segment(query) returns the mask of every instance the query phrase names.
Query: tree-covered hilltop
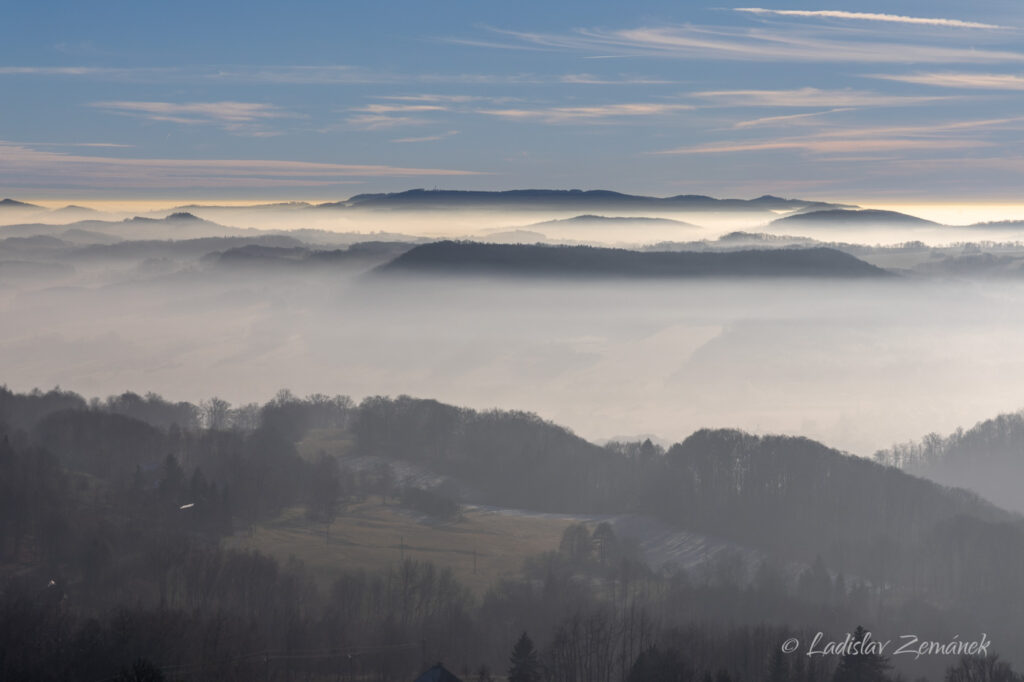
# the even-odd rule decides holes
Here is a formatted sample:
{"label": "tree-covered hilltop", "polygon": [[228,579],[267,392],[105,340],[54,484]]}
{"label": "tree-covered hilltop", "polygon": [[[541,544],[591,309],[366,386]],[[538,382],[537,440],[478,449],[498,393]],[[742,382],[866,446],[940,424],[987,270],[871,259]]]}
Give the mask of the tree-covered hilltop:
{"label": "tree-covered hilltop", "polygon": [[879,461],[945,485],[956,485],[972,490],[995,503],[1019,513],[1024,513],[1024,499],[1020,494],[1019,482],[1024,476],[1024,411],[1002,415],[982,421],[967,430],[961,428],[944,437],[936,433],[927,434],[920,441],[897,444],[876,453],[875,458]]}
{"label": "tree-covered hilltop", "polygon": [[414,247],[374,271],[379,276],[405,273],[499,275],[512,276],[585,277],[674,278],[750,277],[884,278],[893,276],[886,271],[839,250],[821,247],[720,251],[675,251],[657,252],[583,246],[560,246],[441,241]]}

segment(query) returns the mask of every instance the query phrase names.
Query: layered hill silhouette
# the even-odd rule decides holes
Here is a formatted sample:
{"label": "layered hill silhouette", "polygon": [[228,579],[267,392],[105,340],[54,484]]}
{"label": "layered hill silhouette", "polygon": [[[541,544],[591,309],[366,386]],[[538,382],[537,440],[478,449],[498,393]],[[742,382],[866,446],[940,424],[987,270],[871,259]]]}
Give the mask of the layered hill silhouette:
{"label": "layered hill silhouette", "polygon": [[847,208],[843,205],[796,199],[789,199],[766,195],[751,200],[733,199],[719,199],[702,195],[680,195],[668,197],[656,197],[626,194],[607,190],[554,190],[530,189],[499,191],[470,191],[414,189],[402,192],[356,195],[345,201],[321,204],[317,208],[445,209],[469,208],[484,209],[491,208],[581,210],[627,210],[646,209],[706,211],[760,211]]}
{"label": "layered hill silhouette", "polygon": [[663,278],[756,277],[807,277],[878,278],[891,276],[888,272],[835,249],[823,248],[745,250],[721,252],[647,252],[583,246],[556,246],[442,241],[415,247],[374,272],[384,275],[408,273],[456,275],[495,275],[518,276]]}
{"label": "layered hill silhouette", "polygon": [[88,219],[65,224],[29,223],[0,226],[0,237],[19,236],[46,235],[61,238],[71,231],[92,233],[129,240],[152,239],[189,239],[252,234],[256,231],[226,226],[199,218],[189,212],[175,212],[163,218],[153,218],[137,216],[118,221]]}

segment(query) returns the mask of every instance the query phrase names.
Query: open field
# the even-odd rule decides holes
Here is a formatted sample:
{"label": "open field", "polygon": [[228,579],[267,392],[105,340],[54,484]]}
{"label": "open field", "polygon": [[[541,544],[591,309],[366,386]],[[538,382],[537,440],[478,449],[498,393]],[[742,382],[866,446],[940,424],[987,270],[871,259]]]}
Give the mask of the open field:
{"label": "open field", "polygon": [[349,455],[352,447],[352,439],[345,429],[311,429],[301,441],[296,444],[296,448],[300,456],[311,461],[321,454],[326,454],[341,457]]}
{"label": "open field", "polygon": [[227,547],[258,550],[286,562],[291,555],[304,562],[320,585],[329,586],[336,574],[345,569],[361,568],[379,570],[398,563],[403,557],[432,562],[441,567],[450,567],[458,579],[479,595],[501,578],[518,574],[524,557],[557,548],[563,531],[573,520],[567,517],[547,515],[515,516],[475,509],[466,510],[459,521],[439,523],[393,504],[382,504],[379,497],[352,504],[332,525],[326,541],[323,524],[307,522],[302,507],[289,508],[276,521],[255,527],[253,535],[238,535],[226,541]]}

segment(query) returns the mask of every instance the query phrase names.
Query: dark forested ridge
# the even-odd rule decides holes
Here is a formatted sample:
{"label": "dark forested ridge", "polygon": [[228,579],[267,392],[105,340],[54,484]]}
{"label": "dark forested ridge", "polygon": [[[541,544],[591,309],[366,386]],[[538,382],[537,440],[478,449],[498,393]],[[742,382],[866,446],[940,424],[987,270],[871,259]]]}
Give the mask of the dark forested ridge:
{"label": "dark forested ridge", "polygon": [[746,250],[719,252],[646,252],[583,246],[555,246],[443,241],[415,247],[375,271],[380,274],[409,273],[467,274],[566,277],[691,278],[724,277],[797,277],[879,278],[891,276],[888,272],[840,251],[826,248]]}
{"label": "dark forested ridge", "polygon": [[[950,489],[869,460],[849,456],[803,438],[756,436],[732,430],[701,430],[666,451],[648,441],[597,446],[531,413],[472,410],[414,398],[296,397],[284,390],[264,405],[234,406],[215,398],[196,405],[129,393],[97,401],[59,390],[21,394],[2,389],[0,403],[0,675],[5,680],[191,679],[409,680],[428,663],[441,660],[465,680],[500,678],[514,652],[551,681],[740,680],[785,679],[825,682],[845,669],[841,659],[777,656],[782,640],[827,631],[838,639],[862,622],[883,633],[939,638],[985,630],[1003,654],[1018,662],[1024,649],[1024,529],[1019,518],[961,490]],[[759,550],[753,563],[742,553],[716,553],[694,568],[644,565],[632,540],[602,521],[569,525],[558,546],[525,560],[518,578],[499,580],[482,594],[472,594],[449,569],[406,558],[387,566],[338,565],[328,586],[316,583],[303,565],[225,547],[225,542],[298,505],[312,524],[328,524],[355,500],[373,496],[458,528],[463,503],[591,516],[627,513]],[[343,451],[301,457],[297,447],[312,433],[346,443]],[[401,483],[393,473],[401,464],[444,476],[442,485]],[[956,658],[925,658],[905,670],[937,680]],[[535,654],[520,643],[525,630]]]}

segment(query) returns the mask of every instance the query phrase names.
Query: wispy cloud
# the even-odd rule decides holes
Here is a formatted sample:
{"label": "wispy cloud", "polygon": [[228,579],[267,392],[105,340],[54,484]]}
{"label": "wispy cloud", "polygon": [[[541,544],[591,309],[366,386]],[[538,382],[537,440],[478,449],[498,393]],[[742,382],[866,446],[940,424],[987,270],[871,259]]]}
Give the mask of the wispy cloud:
{"label": "wispy cloud", "polygon": [[853,107],[878,106],[901,106],[927,103],[946,98],[931,96],[915,96],[889,95],[849,89],[835,90],[824,90],[808,87],[784,90],[727,90],[695,92],[693,96],[701,98],[720,106],[741,107],[751,106],[762,107]]}
{"label": "wispy cloud", "polygon": [[[417,115],[444,112],[460,115],[475,114],[512,120],[535,121],[546,123],[599,123],[628,118],[665,115],[695,109],[692,104],[656,102],[619,103],[584,106],[547,107],[543,106],[521,106],[513,108],[483,108],[479,105],[484,102],[494,105],[519,98],[433,95],[420,95],[380,97],[389,103],[374,103],[349,109],[357,114],[346,119],[349,124],[365,130],[378,130],[410,125],[421,125],[431,121]],[[418,137],[412,139],[418,141],[422,139]]]}
{"label": "wispy cloud", "polygon": [[401,82],[408,77],[399,74],[352,65],[302,65],[280,66],[262,66],[201,69],[197,75],[203,79],[233,82],[295,85],[345,85],[394,83]]}
{"label": "wispy cloud", "polygon": [[868,77],[893,81],[950,88],[1000,90],[1024,90],[1024,77],[1018,75],[1006,74],[955,72],[923,73],[899,75],[883,74],[873,74]]}
{"label": "wispy cloud", "polygon": [[0,75],[75,75],[73,76],[106,74],[123,72],[123,69],[115,69],[80,66],[63,66],[59,67],[41,66],[0,66]]}
{"label": "wispy cloud", "polygon": [[[430,123],[428,119],[412,116],[402,116],[387,114],[360,114],[346,118],[346,122],[349,126],[368,131],[392,129],[398,127],[422,125]],[[335,130],[334,126],[330,130]]]}
{"label": "wispy cloud", "polygon": [[136,145],[127,144],[100,142],[79,142],[73,143],[51,142],[27,142],[22,144],[32,147],[79,147],[102,148],[132,148]]}
{"label": "wispy cloud", "polygon": [[91,103],[91,106],[126,115],[141,117],[151,121],[168,122],[191,125],[216,124],[233,133],[254,136],[271,136],[279,133],[260,125],[270,119],[295,117],[299,115],[268,104],[232,101],[179,103],[152,101],[103,101]]}
{"label": "wispy cloud", "polygon": [[734,11],[748,13],[764,15],[789,16],[815,18],[840,19],[885,22],[959,28],[986,29],[1004,29],[1008,27],[984,23],[942,18],[927,18],[878,13],[872,13],[832,10],[783,10],[759,8],[734,8]]}
{"label": "wispy cloud", "polygon": [[133,82],[183,82],[314,86],[353,85],[446,84],[459,85],[549,85],[571,84],[582,85],[669,85],[674,81],[632,74],[596,75],[584,73],[556,74],[521,73],[422,73],[390,71],[346,64],[337,65],[241,66],[226,67],[214,65],[183,67],[98,67],[86,65],[45,66],[37,65],[0,65],[0,76],[72,77]]}
{"label": "wispy cloud", "polygon": [[370,104],[365,106],[351,109],[353,111],[359,111],[376,114],[391,113],[426,112],[439,111],[447,111],[449,107],[438,104]]}
{"label": "wispy cloud", "polygon": [[0,65],[0,76],[55,76],[84,77],[107,80],[123,80],[139,82],[165,82],[170,81],[195,82],[212,81],[217,82],[304,85],[385,84],[415,80],[412,76],[367,68],[354,65],[336,65],[242,66],[222,67],[215,65],[184,67],[100,67],[84,65],[43,66],[37,65]]}
{"label": "wispy cloud", "polygon": [[668,103],[621,103],[592,106],[563,107],[528,109],[524,108],[508,109],[478,109],[477,113],[513,120],[537,120],[547,123],[561,123],[598,122],[609,119],[617,119],[625,117],[653,116],[670,114],[694,109],[693,105]]}
{"label": "wispy cloud", "polygon": [[762,126],[770,126],[800,124],[804,124],[808,122],[820,123],[820,119],[829,114],[839,113],[853,111],[855,108],[835,108],[824,111],[777,116],[765,117],[735,123],[733,127],[738,129]]}
{"label": "wispy cloud", "polygon": [[932,140],[906,139],[883,137],[879,138],[823,139],[812,137],[800,137],[798,138],[782,138],[765,141],[745,143],[720,143],[679,148],[655,152],[663,155],[708,154],[785,150],[801,150],[822,154],[860,152],[870,151],[925,150],[967,148],[987,146],[991,143],[969,140]]}
{"label": "wispy cloud", "polygon": [[557,77],[558,82],[570,84],[601,85],[656,85],[675,84],[677,81],[666,80],[662,79],[655,79],[647,77],[630,77],[610,78],[584,73],[577,74],[567,74]]}
{"label": "wispy cloud", "polygon": [[132,158],[78,155],[39,150],[23,144],[0,141],[0,179],[9,186],[35,186],[39,185],[104,189],[114,186],[125,188],[263,187],[328,185],[360,178],[382,177],[468,176],[482,173],[464,170],[278,160],[244,159],[190,159]]}
{"label": "wispy cloud", "polygon": [[416,137],[409,137],[389,140],[393,143],[416,143],[437,141],[451,137],[460,133],[456,130],[451,130],[446,132],[430,136]]}
{"label": "wispy cloud", "polygon": [[392,101],[427,102],[450,104],[463,104],[477,102],[499,103],[519,100],[519,98],[506,96],[497,97],[493,96],[440,94],[430,93],[407,95],[377,95],[376,99]]}
{"label": "wispy cloud", "polygon": [[277,119],[295,115],[283,111],[270,104],[246,101],[198,101],[179,103],[167,101],[94,101],[91,105],[123,114],[133,114],[157,121],[173,121],[179,123],[209,123],[215,121],[227,121],[236,123],[254,121],[261,119]]}
{"label": "wispy cloud", "polygon": [[653,154],[709,154],[782,150],[799,150],[820,154],[879,152],[907,150],[932,150],[981,147],[992,146],[993,142],[970,135],[972,130],[1021,127],[1024,122],[1024,117],[971,120],[913,126],[879,126],[825,130],[802,136],[773,138],[765,140],[725,142],[696,145],[659,151]]}
{"label": "wispy cloud", "polygon": [[[549,34],[492,30],[510,40],[548,48],[607,54],[648,56],[652,55],[677,58],[710,58],[749,61],[781,61],[880,63],[1024,63],[1024,52],[966,48],[905,42],[859,41],[812,37],[801,33],[734,28],[711,28],[686,25],[682,26],[648,27],[611,31],[591,29],[580,29],[568,34]],[[482,43],[497,48],[507,47],[509,41]]]}
{"label": "wispy cloud", "polygon": [[101,101],[90,104],[92,106],[126,114],[137,115],[154,120],[184,123],[237,122],[251,122],[257,120],[295,116],[272,105],[260,103],[230,101],[177,103],[153,101]]}

